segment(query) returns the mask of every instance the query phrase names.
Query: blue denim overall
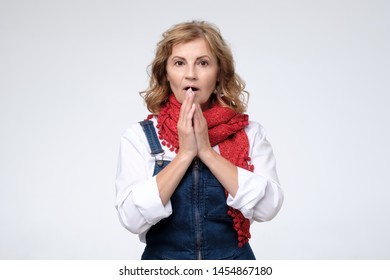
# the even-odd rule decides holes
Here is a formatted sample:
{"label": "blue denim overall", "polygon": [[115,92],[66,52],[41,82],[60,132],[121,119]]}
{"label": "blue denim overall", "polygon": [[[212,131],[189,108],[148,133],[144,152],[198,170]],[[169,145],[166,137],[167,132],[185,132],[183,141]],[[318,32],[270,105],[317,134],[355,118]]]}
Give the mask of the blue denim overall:
{"label": "blue denim overall", "polygon": [[[230,259],[253,260],[255,257],[249,244],[244,245],[241,249],[238,245],[237,234],[233,227],[232,218],[227,214],[228,210],[224,188],[206,166],[197,157],[189,167],[171,198],[173,213],[150,228],[146,235],[146,247],[142,256],[142,260],[171,259],[185,260],[190,259]],[[162,160],[163,150],[158,139],[152,121],[144,121],[140,123],[144,131],[151,149],[151,153],[156,159],[154,174],[155,175],[171,162]]]}

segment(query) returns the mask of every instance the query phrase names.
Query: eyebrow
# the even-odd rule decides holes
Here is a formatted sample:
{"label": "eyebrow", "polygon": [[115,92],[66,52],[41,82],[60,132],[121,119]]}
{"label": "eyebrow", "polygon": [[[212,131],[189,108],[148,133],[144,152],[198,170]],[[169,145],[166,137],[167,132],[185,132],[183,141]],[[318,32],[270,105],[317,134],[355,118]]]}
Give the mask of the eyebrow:
{"label": "eyebrow", "polygon": [[[196,58],[196,60],[203,59],[203,58],[207,58],[211,60],[212,58],[208,55],[203,55],[201,56]],[[175,56],[170,59],[172,60],[176,59],[187,60],[183,57],[179,56]]]}

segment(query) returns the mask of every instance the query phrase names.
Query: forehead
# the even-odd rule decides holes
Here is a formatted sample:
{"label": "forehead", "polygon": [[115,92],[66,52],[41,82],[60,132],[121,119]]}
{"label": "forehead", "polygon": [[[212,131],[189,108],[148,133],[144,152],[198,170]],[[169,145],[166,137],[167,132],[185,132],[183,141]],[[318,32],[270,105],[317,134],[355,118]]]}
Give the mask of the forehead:
{"label": "forehead", "polygon": [[210,49],[210,48],[207,42],[204,38],[199,38],[186,42],[178,43],[172,46],[171,57],[174,56],[200,56],[207,55],[213,57],[214,57],[214,55]]}

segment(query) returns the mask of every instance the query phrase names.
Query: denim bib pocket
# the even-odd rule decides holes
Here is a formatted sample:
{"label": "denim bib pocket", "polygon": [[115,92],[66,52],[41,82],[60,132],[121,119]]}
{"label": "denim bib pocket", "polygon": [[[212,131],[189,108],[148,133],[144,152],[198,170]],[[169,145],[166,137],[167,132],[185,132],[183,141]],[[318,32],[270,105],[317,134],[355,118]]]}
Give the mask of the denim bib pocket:
{"label": "denim bib pocket", "polygon": [[213,178],[204,180],[204,187],[206,199],[205,203],[206,209],[206,218],[212,220],[224,220],[231,221],[232,219],[227,213],[229,209],[228,205],[226,203],[226,195],[225,190],[219,181]]}

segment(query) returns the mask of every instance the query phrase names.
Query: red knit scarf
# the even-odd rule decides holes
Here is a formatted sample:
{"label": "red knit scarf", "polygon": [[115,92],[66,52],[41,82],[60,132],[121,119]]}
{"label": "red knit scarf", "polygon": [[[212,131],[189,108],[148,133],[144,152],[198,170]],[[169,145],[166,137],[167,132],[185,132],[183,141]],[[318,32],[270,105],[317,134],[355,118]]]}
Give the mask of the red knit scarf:
{"label": "red knit scarf", "polygon": [[[222,107],[218,104],[214,104],[210,109],[204,111],[203,113],[208,125],[208,130],[211,146],[219,145],[220,154],[225,158],[237,166],[248,170],[253,171],[254,167],[250,164],[249,149],[249,141],[244,129],[248,124],[248,115],[235,113],[231,108]],[[181,104],[177,100],[173,94],[171,94],[168,101],[159,113],[157,126],[159,137],[163,145],[167,146],[172,151],[178,152],[179,146],[179,141],[178,137],[177,124],[179,117]],[[239,210],[229,207],[228,215],[233,218],[234,228],[237,232],[238,236],[238,246],[241,247],[250,240],[250,221],[244,217]]]}

